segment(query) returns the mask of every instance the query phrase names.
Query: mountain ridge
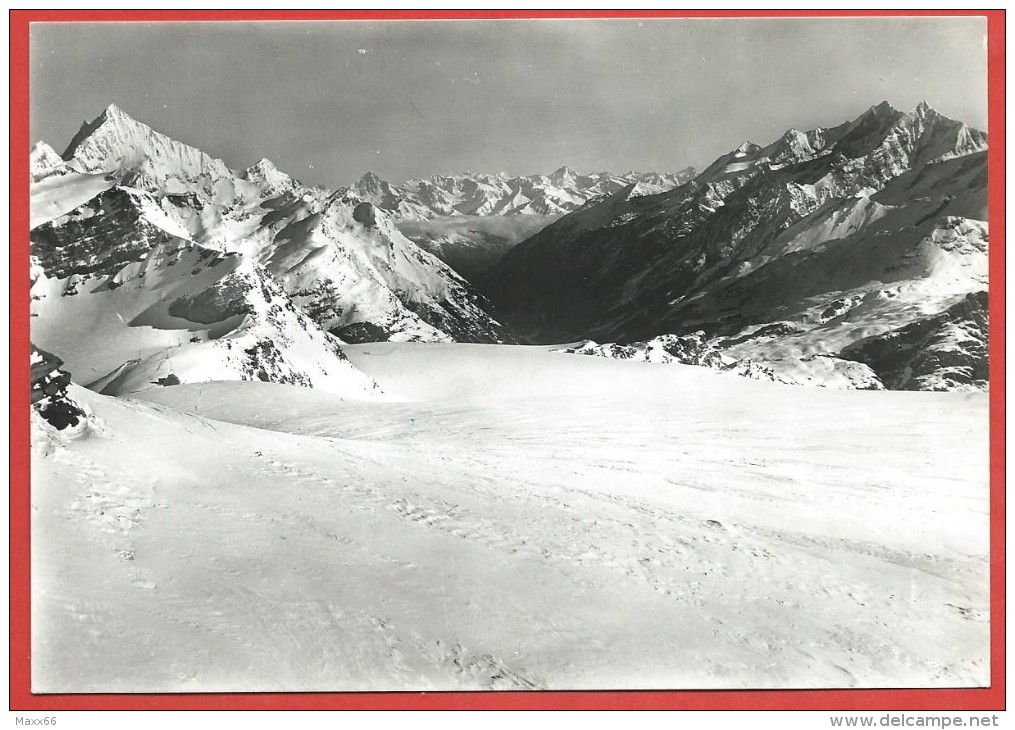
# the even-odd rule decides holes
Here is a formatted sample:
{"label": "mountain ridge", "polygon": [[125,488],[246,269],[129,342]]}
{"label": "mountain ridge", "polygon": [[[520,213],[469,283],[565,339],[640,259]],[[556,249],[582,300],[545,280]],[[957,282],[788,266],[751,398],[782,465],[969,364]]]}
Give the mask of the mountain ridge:
{"label": "mountain ridge", "polygon": [[33,342],[64,360],[79,383],[96,382],[116,373],[103,387],[126,393],[168,382],[195,382],[204,378],[257,379],[325,388],[351,394],[371,393],[374,385],[343,358],[340,347],[345,340],[503,341],[509,334],[485,312],[483,299],[453,270],[400,234],[384,212],[345,189],[331,190],[302,184],[264,158],[245,170],[233,170],[201,150],[163,135],[112,105],[79,131],[58,164],[47,146],[36,145],[32,161]]}
{"label": "mountain ridge", "polygon": [[[119,300],[127,290],[147,290],[146,275],[165,291],[130,294],[145,307],[99,328],[114,340],[154,326],[140,355],[115,364],[151,374],[118,380],[142,388],[166,374],[141,362],[184,341],[163,333],[180,329],[193,333],[186,350],[218,351],[207,345],[245,327],[300,346],[278,353],[253,350],[275,362],[223,367],[235,377],[265,377],[313,385],[313,353],[341,361],[341,341],[505,342],[515,337],[502,321],[533,342],[608,341],[599,354],[665,337],[703,336],[704,346],[736,361],[754,362],[783,382],[838,382],[844,387],[868,387],[869,367],[855,384],[858,343],[877,340],[877,362],[892,362],[892,383],[920,384],[903,376],[906,363],[887,351],[896,343],[924,336],[922,368],[956,358],[939,354],[939,331],[979,332],[979,314],[959,302],[986,292],[986,135],[921,104],[906,113],[883,101],[841,125],[804,131],[792,128],[766,146],[745,141],[686,181],[677,174],[580,175],[565,164],[549,174],[514,178],[505,173],[440,175],[394,187],[371,172],[350,189],[304,185],[265,158],[239,171],[196,148],[171,139],[112,105],[78,131],[61,157],[45,142],[31,149],[34,288],[37,344],[81,370],[75,354],[62,350],[53,316],[69,317],[68,301]],[[919,382],[985,388],[982,378],[961,382],[964,373],[980,372],[978,334],[967,335],[974,356],[957,374],[926,372]],[[516,246],[507,236],[526,227],[478,227],[470,221],[514,219],[550,224]],[[248,294],[235,299],[234,263],[208,275],[206,262],[242,262],[244,291],[265,291],[256,307]],[[478,291],[443,261],[451,247],[482,284]],[[235,319],[258,308],[296,312],[291,319]],[[168,269],[183,260],[196,263],[187,275]],[[401,233],[419,223],[419,245]],[[433,219],[443,209],[456,216]]]}
{"label": "mountain ridge", "polygon": [[546,175],[511,176],[505,173],[488,174],[467,172],[454,175],[435,175],[425,178],[411,179],[400,185],[389,183],[369,170],[350,188],[356,193],[399,219],[422,220],[438,217],[465,215],[562,215],[633,183],[637,183],[641,194],[653,194],[682,185],[695,175],[693,168],[685,168],[675,173],[635,172],[620,173],[596,172],[581,176],[565,165]]}
{"label": "mountain ridge", "polygon": [[[816,354],[835,355],[856,336],[884,332],[945,309],[967,294],[986,290],[986,134],[939,114],[924,103],[909,113],[882,102],[841,126],[806,131],[790,130],[766,147],[747,142],[718,158],[688,184],[654,196],[632,198],[619,193],[560,218],[507,253],[478,283],[496,305],[498,315],[530,341],[548,344],[586,339],[622,343],[643,342],[664,334],[685,335],[702,329],[711,337],[747,338],[750,329],[790,321],[795,334],[780,337],[779,347],[759,337],[753,348],[741,343],[730,356],[768,363],[777,359],[790,370],[817,368]],[[822,312],[854,297],[866,304],[833,326],[822,320]]]}

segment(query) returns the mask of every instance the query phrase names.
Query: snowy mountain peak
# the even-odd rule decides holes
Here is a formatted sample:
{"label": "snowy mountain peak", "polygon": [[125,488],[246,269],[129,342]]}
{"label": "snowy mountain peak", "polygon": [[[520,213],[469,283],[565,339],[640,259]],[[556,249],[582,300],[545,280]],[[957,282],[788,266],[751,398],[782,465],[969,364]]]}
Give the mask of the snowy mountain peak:
{"label": "snowy mountain peak", "polygon": [[915,119],[920,120],[926,124],[932,124],[939,121],[947,125],[951,125],[955,127],[965,127],[965,125],[942,114],[931,106],[924,100],[919,103],[907,116]]}
{"label": "snowy mountain peak", "polygon": [[126,121],[135,122],[132,118],[118,106],[114,103],[110,103],[103,112],[103,116],[106,120],[113,121]]}
{"label": "snowy mountain peak", "polygon": [[573,184],[576,177],[574,172],[566,165],[565,165],[552,172],[549,178],[552,183],[559,187]]}
{"label": "snowy mountain peak", "polygon": [[257,183],[262,183],[266,191],[277,193],[293,184],[293,179],[287,174],[279,170],[273,162],[267,158],[263,158],[254,165],[246,169],[243,174],[244,179]]}
{"label": "snowy mountain peak", "polygon": [[901,119],[905,117],[904,113],[898,110],[886,101],[879,104],[872,106],[861,115],[851,122],[848,122],[844,138],[851,136],[849,135],[868,137],[872,135],[883,134]]}
{"label": "snowy mountain peak", "polygon": [[[342,356],[335,336],[358,340],[499,341],[508,337],[484,309],[484,301],[446,265],[401,235],[372,199],[344,188],[336,191],[307,186],[283,173],[267,158],[236,172],[201,151],[151,129],[112,106],[82,128],[68,149],[67,173],[33,186],[32,252],[41,267],[33,292],[33,336],[60,356],[74,360],[77,377],[100,378],[110,373],[109,386],[119,393],[179,382],[240,378],[344,389],[359,377]],[[66,323],[101,310],[101,322],[74,327],[81,335],[68,338]],[[39,169],[52,154],[41,145],[33,152]]]}
{"label": "snowy mountain peak", "polygon": [[262,174],[269,174],[278,171],[277,166],[272,161],[267,158],[262,158],[247,170],[249,172],[256,172]]}
{"label": "snowy mountain peak", "polygon": [[900,113],[899,110],[894,107],[891,103],[885,100],[880,103],[871,107],[867,112],[880,116],[886,116]]}
{"label": "snowy mountain peak", "polygon": [[397,208],[399,203],[397,195],[393,192],[390,184],[371,171],[367,171],[349,190],[361,200],[385,209]]}
{"label": "snowy mountain peak", "polygon": [[[86,141],[105,126],[118,127],[123,130],[140,131],[138,128],[144,127],[147,131],[151,130],[135,120],[114,104],[110,104],[92,121],[84,120],[62,156],[66,160],[70,160],[76,156],[79,150]],[[110,133],[107,128],[106,134]]]}
{"label": "snowy mountain peak", "polygon": [[354,187],[358,189],[373,190],[375,191],[381,189],[381,187],[387,184],[386,182],[372,171],[367,171],[359,180]]}
{"label": "snowy mountain peak", "polygon": [[41,162],[51,162],[61,160],[60,155],[56,152],[54,148],[44,141],[39,140],[32,148],[30,154],[30,158],[33,162],[37,160]]}
{"label": "snowy mountain peak", "polygon": [[50,145],[43,141],[39,141],[33,147],[30,153],[30,169],[32,182],[36,182],[56,172],[64,167],[64,161],[60,156]]}
{"label": "snowy mountain peak", "polygon": [[737,155],[745,155],[752,154],[760,149],[760,147],[754,143],[749,141],[745,141],[732,152]]}
{"label": "snowy mountain peak", "polygon": [[207,196],[228,195],[228,191],[214,189],[219,181],[232,179],[232,174],[221,160],[212,158],[196,148],[169,138],[133,118],[113,103],[91,122],[85,122],[62,156],[72,170],[84,173],[115,173],[123,180],[153,192],[172,194],[192,193],[200,191]]}
{"label": "snowy mountain peak", "polygon": [[932,108],[926,101],[922,101],[913,111],[901,116],[895,125],[899,131],[919,138],[920,142],[919,146],[928,160],[942,160],[979,152],[987,148],[987,135],[983,132],[944,115]]}
{"label": "snowy mountain peak", "polygon": [[780,141],[787,149],[794,151],[801,151],[811,147],[809,137],[805,132],[792,128],[785,132]]}

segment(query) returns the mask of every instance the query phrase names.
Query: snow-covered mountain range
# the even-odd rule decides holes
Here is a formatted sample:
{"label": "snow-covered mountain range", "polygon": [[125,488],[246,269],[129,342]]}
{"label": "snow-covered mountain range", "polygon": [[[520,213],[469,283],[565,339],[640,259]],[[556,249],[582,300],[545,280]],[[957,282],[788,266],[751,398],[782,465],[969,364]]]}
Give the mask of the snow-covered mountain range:
{"label": "snow-covered mountain range", "polygon": [[129,393],[168,383],[221,379],[254,379],[331,389],[351,396],[374,392],[374,383],[343,359],[342,341],[506,342],[518,336],[537,343],[591,341],[571,351],[636,359],[689,337],[703,341],[666,359],[696,363],[689,351],[715,353],[723,369],[784,382],[852,388],[985,389],[987,317],[986,135],[922,105],[907,113],[885,103],[838,127],[788,132],[767,147],[745,142],[700,173],[578,175],[564,166],[548,176],[464,175],[436,177],[393,186],[369,174],[350,189],[329,190],[296,181],[266,160],[239,172],[192,146],[173,140],[112,106],[82,127],[62,155],[41,142],[31,152],[33,342],[63,361],[75,380],[107,393]]}
{"label": "snow-covered mountain range", "polygon": [[113,393],[132,392],[161,383],[240,378],[299,384],[352,393],[370,392],[374,384],[344,360],[340,347],[342,340],[450,341],[499,342],[508,335],[484,310],[483,299],[453,270],[403,236],[384,212],[345,189],[334,191],[302,184],[264,160],[240,172],[199,150],[160,134],[112,105],[92,122],[84,124],[62,156],[41,142],[32,152],[32,338],[39,346],[63,359],[76,381]]}
{"label": "snow-covered mountain range", "polygon": [[[512,249],[481,281],[504,320],[531,341],[546,343],[591,339],[628,343],[646,341],[663,334],[685,335],[701,330],[735,360],[750,358],[793,381],[862,388],[879,375],[890,388],[984,388],[988,232],[986,218],[986,135],[921,104],[908,113],[884,103],[837,127],[802,132],[792,129],[766,147],[747,142],[718,159],[689,183],[659,195],[636,196],[630,187],[562,218]],[[937,362],[948,371],[911,375],[911,360],[926,344],[939,353],[922,363]],[[955,314],[945,319],[966,334],[962,337],[938,336],[932,345],[923,339],[947,310]]]}
{"label": "snow-covered mountain range", "polygon": [[368,172],[350,188],[359,197],[388,212],[398,219],[421,220],[447,216],[560,215],[577,210],[587,203],[632,185],[636,194],[647,195],[665,192],[688,181],[696,175],[692,167],[673,173],[623,173],[595,172],[582,175],[564,165],[548,175],[511,176],[506,173],[488,174],[466,172],[458,175],[443,175],[410,180],[398,186],[383,180],[372,172]]}
{"label": "snow-covered mountain range", "polygon": [[470,172],[410,180],[401,185],[394,185],[369,172],[351,187],[356,195],[390,214],[403,234],[439,258],[469,280],[491,268],[511,248],[563,215],[633,185],[632,195],[652,195],[675,188],[694,177],[696,171],[689,167],[675,173],[622,173],[596,172],[581,176],[564,165],[549,175],[511,176],[506,173],[488,174]]}

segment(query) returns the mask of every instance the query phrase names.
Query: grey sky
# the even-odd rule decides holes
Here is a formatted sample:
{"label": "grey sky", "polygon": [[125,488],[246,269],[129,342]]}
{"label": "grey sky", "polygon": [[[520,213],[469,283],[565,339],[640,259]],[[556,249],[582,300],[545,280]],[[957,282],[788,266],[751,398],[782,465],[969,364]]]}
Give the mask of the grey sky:
{"label": "grey sky", "polygon": [[854,19],[595,20],[98,24],[32,24],[32,136],[63,150],[83,119],[93,119],[111,102],[160,131],[201,148],[239,169],[268,156],[282,169],[306,181],[334,186],[351,183],[369,169],[392,181],[464,170],[526,174],[549,171],[566,163],[579,171],[676,170],[689,164],[702,165],[746,140],[768,143],[790,127],[804,129],[841,123],[884,99],[907,110],[924,98],[942,113],[986,129],[985,18],[870,18]]}

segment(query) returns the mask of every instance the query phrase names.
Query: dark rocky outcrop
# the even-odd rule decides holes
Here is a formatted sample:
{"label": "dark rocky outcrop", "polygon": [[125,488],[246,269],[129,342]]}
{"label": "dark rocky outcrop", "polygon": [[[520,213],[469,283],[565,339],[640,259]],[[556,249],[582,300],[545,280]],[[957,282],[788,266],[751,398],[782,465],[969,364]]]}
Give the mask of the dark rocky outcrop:
{"label": "dark rocky outcrop", "polygon": [[71,375],[60,368],[64,363],[56,356],[32,345],[31,350],[30,378],[31,384],[31,405],[46,421],[59,430],[77,426],[87,417],[83,410],[68,394],[67,389],[71,381]]}
{"label": "dark rocky outcrop", "polygon": [[865,363],[875,371],[889,390],[986,390],[989,374],[988,343],[988,296],[985,291],[969,295],[943,312],[882,335],[863,340],[844,350],[841,357]]}

